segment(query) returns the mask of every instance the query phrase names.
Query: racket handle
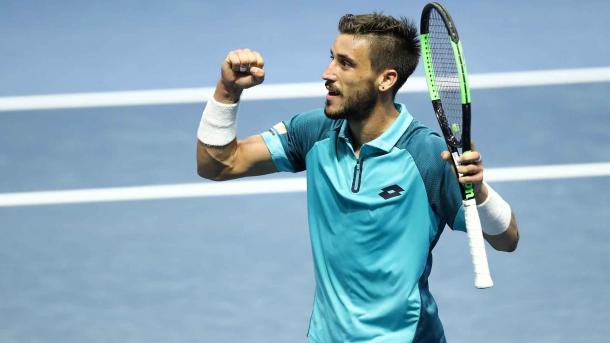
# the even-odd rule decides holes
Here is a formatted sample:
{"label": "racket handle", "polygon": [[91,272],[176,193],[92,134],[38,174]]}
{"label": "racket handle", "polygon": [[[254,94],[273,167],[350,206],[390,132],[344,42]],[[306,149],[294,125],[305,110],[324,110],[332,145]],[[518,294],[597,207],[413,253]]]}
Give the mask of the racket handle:
{"label": "racket handle", "polygon": [[485,249],[485,245],[475,199],[471,199],[463,202],[465,213],[465,219],[471,257],[474,270],[475,280],[474,279],[475,287],[480,289],[492,287],[493,283],[490,273]]}

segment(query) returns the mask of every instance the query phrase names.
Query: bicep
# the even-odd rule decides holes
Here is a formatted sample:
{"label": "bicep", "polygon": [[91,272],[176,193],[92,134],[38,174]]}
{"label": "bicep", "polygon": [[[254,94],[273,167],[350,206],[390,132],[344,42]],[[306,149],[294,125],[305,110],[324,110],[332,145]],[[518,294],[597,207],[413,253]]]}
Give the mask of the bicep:
{"label": "bicep", "polygon": [[260,135],[254,135],[235,142],[236,146],[235,152],[228,163],[229,167],[224,169],[220,176],[223,179],[231,179],[250,176],[262,175],[276,172],[277,170],[267,147],[263,139]]}
{"label": "bicep", "polygon": [[261,135],[255,135],[238,142],[238,148],[236,154],[237,161],[234,172],[237,176],[235,177],[262,175],[277,172],[277,169],[274,163],[268,148]]}

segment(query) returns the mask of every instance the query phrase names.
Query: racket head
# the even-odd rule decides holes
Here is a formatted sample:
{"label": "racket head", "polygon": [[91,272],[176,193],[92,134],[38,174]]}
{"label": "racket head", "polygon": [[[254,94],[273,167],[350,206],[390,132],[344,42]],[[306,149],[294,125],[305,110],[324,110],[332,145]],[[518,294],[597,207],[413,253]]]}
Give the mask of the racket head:
{"label": "racket head", "polygon": [[460,39],[457,29],[449,13],[441,4],[434,2],[426,5],[423,10],[420,23],[422,55],[424,63],[424,70],[428,86],[429,93],[440,128],[449,148],[454,152],[471,150],[470,137],[470,92],[468,83],[466,66]]}
{"label": "racket head", "polygon": [[[466,67],[462,48],[457,29],[451,17],[446,9],[438,3],[429,3],[424,7],[420,24],[420,38],[426,78],[430,97],[442,132],[453,159],[457,174],[457,167],[459,154],[471,149],[470,136],[470,93],[468,85]],[[486,255],[484,241],[477,210],[474,189],[472,183],[459,183],[462,193],[471,258],[475,273],[475,287],[480,288],[487,288],[493,286]]]}

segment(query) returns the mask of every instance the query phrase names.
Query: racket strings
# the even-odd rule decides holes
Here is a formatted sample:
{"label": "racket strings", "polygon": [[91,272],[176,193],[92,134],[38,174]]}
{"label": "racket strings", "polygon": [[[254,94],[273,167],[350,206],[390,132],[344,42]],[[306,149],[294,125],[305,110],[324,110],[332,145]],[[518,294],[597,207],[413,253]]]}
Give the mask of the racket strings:
{"label": "racket strings", "polygon": [[430,14],[429,21],[429,34],[432,62],[435,77],[434,78],[447,121],[448,128],[458,142],[461,142],[462,134],[462,107],[459,77],[450,35],[441,16],[437,11],[433,9]]}

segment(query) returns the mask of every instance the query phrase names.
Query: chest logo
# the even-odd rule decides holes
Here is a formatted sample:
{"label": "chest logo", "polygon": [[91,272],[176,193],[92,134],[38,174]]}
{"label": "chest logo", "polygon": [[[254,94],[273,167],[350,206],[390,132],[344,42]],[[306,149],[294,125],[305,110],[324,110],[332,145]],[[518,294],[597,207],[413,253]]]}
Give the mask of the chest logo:
{"label": "chest logo", "polygon": [[382,188],[382,192],[378,194],[380,196],[386,200],[396,197],[400,196],[402,193],[400,192],[404,192],[404,189],[400,187],[401,186],[395,184],[395,185],[388,186],[384,188]]}

